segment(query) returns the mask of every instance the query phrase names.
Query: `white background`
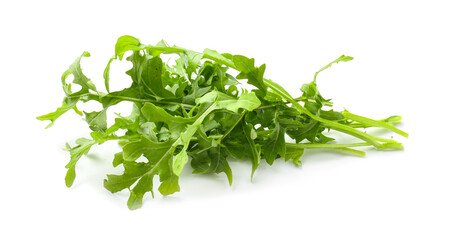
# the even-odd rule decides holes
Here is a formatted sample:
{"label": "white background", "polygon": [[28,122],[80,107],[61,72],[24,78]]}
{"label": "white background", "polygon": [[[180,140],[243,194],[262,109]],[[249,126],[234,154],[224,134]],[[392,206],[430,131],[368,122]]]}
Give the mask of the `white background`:
{"label": "white background", "polygon": [[[448,133],[447,87],[449,62],[448,9],[444,1],[306,1],[200,1],[79,1],[1,1],[0,6],[0,54],[1,154],[0,239],[7,239],[308,239],[449,239],[449,214],[447,137]],[[278,160],[272,167],[263,162],[250,183],[250,163],[231,163],[235,182],[230,188],[224,175],[200,176],[190,174],[191,169],[187,167],[180,178],[181,192],[168,197],[145,197],[143,208],[132,212],[126,208],[127,192],[112,194],[102,187],[105,174],[121,172],[110,165],[113,154],[118,149],[114,142],[93,148],[90,155],[81,159],[77,168],[78,176],[71,190],[64,186],[65,166],[69,158],[68,153],[61,150],[66,142],[89,135],[87,125],[72,112],[60,118],[52,128],[45,130],[46,123],[38,121],[34,117],[53,111],[60,106],[63,96],[59,77],[85,49],[93,55],[81,63],[85,72],[98,86],[102,86],[102,70],[113,53],[116,39],[125,34],[135,35],[144,43],[154,44],[163,38],[169,43],[200,51],[206,48],[254,57],[257,64],[267,63],[266,77],[273,79],[298,97],[300,85],[312,80],[315,71],[342,54],[353,56],[354,61],[336,65],[319,75],[318,85],[324,97],[332,98],[337,108],[379,119],[395,114],[403,116],[403,123],[398,126],[411,134],[409,139],[381,131],[373,132],[386,137],[392,137],[404,143],[405,151],[380,152],[369,148],[365,159],[328,152],[309,151],[304,154],[302,168]],[[117,88],[127,80],[114,77],[111,84]]]}

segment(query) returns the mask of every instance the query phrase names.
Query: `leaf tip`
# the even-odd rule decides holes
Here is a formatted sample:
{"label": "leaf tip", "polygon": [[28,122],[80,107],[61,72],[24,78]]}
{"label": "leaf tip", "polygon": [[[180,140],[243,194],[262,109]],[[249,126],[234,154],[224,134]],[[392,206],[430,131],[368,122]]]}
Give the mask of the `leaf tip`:
{"label": "leaf tip", "polygon": [[255,169],[253,169],[251,175],[251,182],[253,182],[254,178]]}
{"label": "leaf tip", "polygon": [[91,55],[88,51],[84,51],[82,55],[84,57],[90,57]]}
{"label": "leaf tip", "polygon": [[66,175],[65,179],[65,183],[68,188],[70,188],[72,186],[76,176],[76,173],[74,167],[70,168],[69,168]]}
{"label": "leaf tip", "polygon": [[138,195],[131,191],[131,193],[127,203],[129,210],[134,210],[138,209],[142,207],[142,198],[143,196]]}
{"label": "leaf tip", "polygon": [[232,175],[230,176],[227,175],[228,182],[230,187],[231,187],[233,182]]}
{"label": "leaf tip", "polygon": [[48,124],[45,128],[46,129],[47,129],[53,126],[54,125],[54,121],[50,121],[52,122]]}

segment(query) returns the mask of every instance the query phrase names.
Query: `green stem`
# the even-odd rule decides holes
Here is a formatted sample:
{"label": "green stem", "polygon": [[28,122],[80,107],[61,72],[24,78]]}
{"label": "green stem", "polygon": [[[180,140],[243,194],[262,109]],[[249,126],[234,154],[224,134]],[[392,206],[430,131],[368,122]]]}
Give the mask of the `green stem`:
{"label": "green stem", "polygon": [[356,147],[369,146],[372,144],[365,142],[360,142],[362,143],[358,143],[338,144],[334,144],[314,143],[286,143],[286,146],[290,147],[306,149],[326,148],[343,148]]}
{"label": "green stem", "polygon": [[335,149],[346,153],[347,153],[355,155],[356,156],[363,157],[367,154],[363,151],[357,150],[349,148],[339,148]]}
{"label": "green stem", "polygon": [[400,135],[406,137],[408,137],[408,134],[401,130],[396,128],[393,126],[381,121],[377,121],[372,119],[357,115],[351,113],[345,110],[346,111],[341,112],[346,119],[351,120],[364,124],[375,127],[379,127],[387,129]]}
{"label": "green stem", "polygon": [[[386,124],[393,125],[399,124],[401,121],[401,117],[399,116],[393,116],[386,119],[376,120],[382,122]],[[366,128],[373,127],[375,126],[366,123],[352,122],[348,124],[348,125],[354,128]]]}
{"label": "green stem", "polygon": [[364,142],[366,143],[360,143],[340,144],[331,144],[311,143],[302,144],[300,143],[297,144],[293,143],[286,143],[286,147],[300,149],[321,149],[336,150],[355,155],[360,157],[364,157],[366,152],[362,151],[353,149],[350,148],[353,147],[370,146],[371,144]]}

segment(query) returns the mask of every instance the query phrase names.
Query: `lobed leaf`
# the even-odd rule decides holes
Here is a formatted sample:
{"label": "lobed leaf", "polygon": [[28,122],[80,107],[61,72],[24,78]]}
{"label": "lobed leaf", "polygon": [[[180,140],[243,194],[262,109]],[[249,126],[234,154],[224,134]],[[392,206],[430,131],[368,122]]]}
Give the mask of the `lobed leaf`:
{"label": "lobed leaf", "polygon": [[277,159],[279,154],[279,156],[284,158],[286,153],[285,140],[285,130],[281,128],[280,124],[276,122],[276,126],[271,134],[268,135],[268,138],[262,147],[262,151],[266,160],[268,164],[272,165],[275,159]]}

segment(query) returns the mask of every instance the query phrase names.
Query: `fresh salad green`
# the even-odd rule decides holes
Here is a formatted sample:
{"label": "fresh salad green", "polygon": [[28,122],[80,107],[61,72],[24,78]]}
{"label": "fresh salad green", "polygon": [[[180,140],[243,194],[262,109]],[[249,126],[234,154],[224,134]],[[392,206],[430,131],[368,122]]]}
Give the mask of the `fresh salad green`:
{"label": "fresh salad green", "polygon": [[[262,159],[271,165],[277,159],[291,160],[295,165],[301,165],[300,159],[306,149],[332,149],[364,157],[365,152],[354,148],[368,146],[381,150],[394,150],[403,148],[402,144],[394,140],[371,135],[358,129],[372,127],[381,127],[406,137],[406,133],[392,126],[400,122],[401,117],[395,116],[380,120],[375,120],[344,111],[334,111],[330,100],[323,97],[317,89],[316,78],[319,73],[336,63],[349,61],[354,58],[343,55],[316,72],[313,82],[301,85],[301,97],[294,98],[280,85],[264,77],[266,65],[256,66],[254,59],[240,55],[222,54],[210,49],[198,52],[175,46],[169,46],[164,40],[154,45],[143,44],[133,36],[121,36],[115,45],[115,54],[108,62],[103,74],[107,93],[98,91],[94,83],[81,71],[80,60],[91,55],[86,51],[62,74],[62,83],[65,96],[62,105],[53,112],[39,117],[38,120],[50,120],[52,125],[56,119],[69,110],[73,110],[84,118],[92,131],[89,138],[79,138],[74,147],[66,143],[66,149],[70,154],[65,181],[68,187],[72,186],[76,175],[75,171],[78,160],[95,145],[100,145],[107,141],[117,140],[121,148],[112,161],[114,167],[124,165],[123,175],[108,175],[104,182],[105,188],[114,193],[126,189],[130,191],[128,206],[132,210],[141,207],[143,195],[150,191],[154,197],[153,178],[157,174],[161,182],[158,189],[163,196],[180,191],[178,180],[185,165],[190,161],[194,174],[205,173],[225,173],[231,186],[233,176],[228,161],[232,159],[241,159],[250,161],[252,165],[252,178]],[[112,61],[122,60],[126,52],[130,53],[126,60],[132,62],[132,68],[126,72],[132,80],[131,86],[120,91],[111,92],[109,86],[109,74]],[[116,114],[114,124],[107,125],[108,108],[123,101],[133,102],[132,113],[128,116]],[[325,134],[329,131],[337,131],[360,139],[358,143],[340,143]],[[78,110],[77,104],[98,101],[103,107],[102,111],[84,112]],[[176,63],[170,64],[161,59],[162,54],[175,54]],[[251,91],[240,86],[240,80],[245,80],[254,87]],[[79,85],[80,91],[72,91],[73,84]],[[228,72],[234,68],[238,73],[235,77]],[[73,75],[73,83],[67,83],[69,75]]]}

